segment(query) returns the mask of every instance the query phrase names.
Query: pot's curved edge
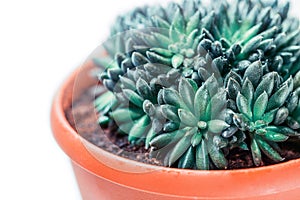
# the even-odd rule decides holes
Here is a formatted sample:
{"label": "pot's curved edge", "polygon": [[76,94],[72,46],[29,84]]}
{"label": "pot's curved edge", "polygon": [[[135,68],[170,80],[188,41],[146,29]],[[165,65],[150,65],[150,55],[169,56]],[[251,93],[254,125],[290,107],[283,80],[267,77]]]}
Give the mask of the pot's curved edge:
{"label": "pot's curved edge", "polygon": [[[83,143],[83,140],[69,124],[64,113],[66,107],[72,102],[73,88],[76,78],[82,71],[92,68],[93,66],[92,62],[87,62],[84,66],[76,70],[64,83],[54,99],[51,112],[51,124],[54,136],[60,146],[71,159],[79,165],[91,173],[122,185],[156,193],[173,194],[192,197],[202,195],[207,198],[214,197],[224,197],[222,199],[240,197],[242,193],[245,197],[266,196],[285,191],[300,191],[300,159],[290,161],[270,166],[249,169],[229,170],[207,171],[183,170],[149,165],[126,159],[104,151],[100,150],[106,158],[108,157],[121,163],[119,171],[106,166],[93,156]],[[122,170],[123,166],[128,167],[142,167],[149,170],[149,173],[127,173]]]}

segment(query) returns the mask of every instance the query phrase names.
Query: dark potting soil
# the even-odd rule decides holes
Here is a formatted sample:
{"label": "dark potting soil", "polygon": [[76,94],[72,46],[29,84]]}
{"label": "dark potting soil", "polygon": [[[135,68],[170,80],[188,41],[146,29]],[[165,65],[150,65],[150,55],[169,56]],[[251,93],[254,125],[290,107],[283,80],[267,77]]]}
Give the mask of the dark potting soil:
{"label": "dark potting soil", "polygon": [[[113,125],[104,129],[97,123],[97,115],[95,111],[93,102],[95,94],[95,89],[92,88],[87,91],[65,111],[68,120],[73,128],[84,138],[93,144],[109,152],[117,155],[123,157],[140,162],[161,166],[162,166],[162,162],[154,158],[151,158],[149,151],[144,148],[144,146],[133,146],[128,143],[127,137],[116,134],[116,129]],[[228,169],[238,169],[255,167],[254,163],[253,163],[250,151],[246,151],[236,148],[227,156],[228,162]],[[285,158],[285,161],[300,158],[300,144],[297,145],[292,142],[281,145],[281,156]],[[275,164],[275,162],[263,156],[263,161],[262,166],[265,166]]]}

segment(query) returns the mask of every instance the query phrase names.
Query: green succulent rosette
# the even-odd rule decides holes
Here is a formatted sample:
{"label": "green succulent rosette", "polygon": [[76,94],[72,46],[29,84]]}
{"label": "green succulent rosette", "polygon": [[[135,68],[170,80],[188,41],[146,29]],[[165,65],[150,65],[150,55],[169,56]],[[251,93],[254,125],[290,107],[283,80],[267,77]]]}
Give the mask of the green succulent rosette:
{"label": "green succulent rosette", "polygon": [[215,12],[215,18],[210,40],[211,42],[220,41],[227,57],[234,70],[239,71],[244,71],[251,63],[259,60],[264,64],[267,71],[276,71],[286,79],[295,74],[300,69],[299,64],[299,51],[300,47],[299,28],[299,20],[288,15],[290,4],[288,2],[283,5],[279,4],[277,0],[271,1],[255,1],[243,0],[241,1],[234,1],[234,3],[229,3],[226,1],[221,1],[219,8]]}
{"label": "green succulent rosette", "polygon": [[299,140],[300,122],[300,41],[299,20],[288,15],[289,2],[283,4],[275,0],[212,1],[207,5],[198,0],[184,0],[183,3],[169,3],[166,7],[158,6],[147,6],[136,9],[118,18],[111,31],[112,38],[103,44],[109,56],[93,60],[104,71],[97,75],[108,91],[96,98],[95,103],[100,125],[116,126],[119,134],[127,134],[129,142],[135,145],[145,144],[145,149],[149,149],[152,156],[162,160],[165,166],[195,169],[226,169],[228,164],[226,157],[235,147],[251,152],[255,166],[260,166],[265,155],[275,162],[283,161],[280,148],[281,144],[291,140]]}
{"label": "green succulent rosette", "polygon": [[221,149],[228,143],[221,136],[222,131],[230,127],[224,120],[226,108],[226,90],[220,86],[216,78],[212,74],[200,88],[185,78],[181,78],[179,84],[178,89],[166,88],[162,89],[159,98],[159,102],[162,115],[166,120],[162,131],[149,142],[153,152],[157,151],[160,154],[167,154],[163,157],[165,165],[173,166],[175,162],[178,168],[186,168],[209,169],[212,165],[223,169],[227,167],[227,161]]}
{"label": "green succulent rosette", "polygon": [[286,141],[291,136],[296,136],[299,134],[291,127],[290,127],[288,122],[289,110],[285,105],[289,106],[288,99],[292,97],[293,93],[294,82],[292,78],[290,78],[283,82],[282,79],[277,72],[270,72],[263,75],[263,71],[260,60],[250,65],[245,72],[244,78],[233,72],[228,74],[227,79],[228,79],[227,86],[228,94],[230,99],[234,101],[231,102],[231,108],[233,111],[233,124],[240,130],[246,133],[248,138],[250,139],[249,145],[255,165],[258,166],[262,163],[262,152],[271,159],[277,162],[284,160],[277,151],[281,151],[277,143]]}

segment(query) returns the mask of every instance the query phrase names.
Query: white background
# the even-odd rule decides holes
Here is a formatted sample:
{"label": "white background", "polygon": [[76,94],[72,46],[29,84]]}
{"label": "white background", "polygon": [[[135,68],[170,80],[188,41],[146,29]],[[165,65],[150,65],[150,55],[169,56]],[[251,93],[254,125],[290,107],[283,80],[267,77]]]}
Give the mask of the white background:
{"label": "white background", "polygon": [[[50,1],[40,0],[0,0],[0,134],[0,199],[10,199],[77,200],[81,199],[69,161],[67,157],[58,146],[52,136],[49,119],[51,102],[55,93],[62,82],[71,71],[82,63],[85,59],[105,38],[114,19],[117,14],[135,6],[144,4],[147,0],[109,0],[105,1],[99,0],[54,0]],[[297,5],[296,0],[292,1],[295,12]],[[148,0],[151,4],[160,0]]]}

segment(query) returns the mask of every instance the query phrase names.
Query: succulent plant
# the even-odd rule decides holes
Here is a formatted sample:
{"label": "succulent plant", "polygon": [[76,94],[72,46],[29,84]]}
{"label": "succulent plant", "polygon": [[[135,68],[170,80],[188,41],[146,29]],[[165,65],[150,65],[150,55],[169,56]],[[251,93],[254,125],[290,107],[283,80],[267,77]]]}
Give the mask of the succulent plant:
{"label": "succulent plant", "polygon": [[244,71],[249,66],[251,62],[261,60],[263,64],[267,64],[265,70],[270,71],[276,71],[285,78],[295,74],[299,69],[298,65],[299,59],[299,52],[300,46],[299,39],[299,20],[288,16],[289,2],[287,2],[283,5],[279,5],[277,0],[272,1],[236,1],[233,5],[228,3],[227,1],[221,1],[219,8],[215,13],[216,17],[214,21],[213,30],[211,33],[212,36],[209,42],[220,41],[230,63],[231,63],[234,70]]}
{"label": "succulent plant", "polygon": [[[115,121],[119,128],[118,132],[128,133],[128,141],[133,144],[139,144],[146,140],[146,148],[148,148],[149,141],[151,140],[155,133],[155,122],[151,120],[155,114],[156,110],[153,108],[148,108],[145,102],[151,102],[151,107],[158,103],[156,98],[158,91],[156,85],[151,83],[144,70],[135,69],[137,70],[128,70],[126,76],[122,76],[116,87],[121,88],[115,94],[118,104],[116,107],[112,108],[111,112],[109,113],[109,117]],[[153,112],[151,115],[149,109]],[[147,110],[149,112],[144,112]]]}
{"label": "succulent plant", "polygon": [[278,163],[284,159],[280,154],[280,144],[290,139],[299,140],[300,122],[300,37],[299,20],[288,15],[289,3],[279,4],[277,0],[245,0],[229,2],[225,0],[211,2],[207,6],[198,0],[184,0],[182,4],[169,3],[167,7],[157,6],[147,6],[136,9],[118,18],[111,31],[113,37],[104,44],[108,54],[107,58],[94,60],[97,65],[105,70],[98,77],[109,90],[95,99],[96,110],[99,114],[99,125],[118,126],[118,133],[128,134],[128,141],[134,145],[145,144],[145,148],[150,150],[152,156],[162,160],[166,166],[175,166],[179,168],[204,169],[227,169],[227,155],[236,148],[251,152],[255,166],[260,166],[264,155]]}
{"label": "succulent plant", "polygon": [[246,133],[248,138],[250,139],[250,147],[255,165],[260,166],[262,159],[261,151],[262,152],[271,159],[275,161],[282,161],[283,159],[277,151],[275,151],[280,149],[276,143],[286,141],[291,136],[297,135],[298,133],[287,125],[285,123],[289,115],[289,110],[285,107],[285,103],[293,90],[293,80],[291,77],[283,83],[277,72],[270,72],[263,75],[263,70],[260,61],[256,61],[249,66],[246,71],[243,78],[239,75],[233,72],[228,74],[227,88],[229,97],[235,102],[231,104],[233,111],[233,124],[240,130]]}
{"label": "succulent plant", "polygon": [[[109,65],[112,69],[107,69],[107,74],[102,76],[102,80],[107,87],[112,91],[118,79],[115,74],[121,75],[126,74],[127,69],[131,69],[148,63],[152,63],[166,65],[176,69],[180,69],[181,73],[186,77],[193,77],[194,80],[199,80],[198,71],[199,66],[204,62],[212,62],[216,63],[218,68],[218,73],[222,72],[223,63],[219,59],[223,55],[221,43],[217,42],[210,44],[209,49],[206,49],[207,45],[205,40],[211,28],[214,17],[213,13],[207,15],[206,11],[200,7],[200,1],[191,1],[187,0],[181,5],[172,3],[166,8],[158,7],[147,7],[135,10],[127,15],[118,18],[117,22],[112,31],[112,34],[116,34],[112,40],[108,40],[104,45],[113,59],[113,64]],[[103,66],[103,62],[98,60],[99,64]],[[207,61],[207,57],[212,60]]]}
{"label": "succulent plant", "polygon": [[221,148],[227,144],[221,136],[221,132],[230,126],[224,120],[226,105],[226,93],[224,88],[218,86],[217,79],[212,75],[200,88],[193,86],[186,78],[181,78],[177,90],[170,88],[165,88],[161,90],[160,103],[161,114],[167,119],[162,132],[150,141],[150,145],[153,151],[164,151],[169,146],[174,145],[163,159],[168,166],[172,166],[178,159],[178,168],[186,168],[209,169],[210,161],[219,168],[226,168],[227,162]]}

